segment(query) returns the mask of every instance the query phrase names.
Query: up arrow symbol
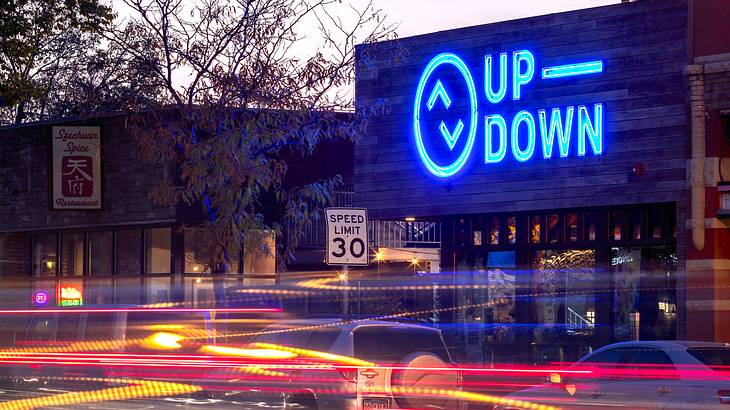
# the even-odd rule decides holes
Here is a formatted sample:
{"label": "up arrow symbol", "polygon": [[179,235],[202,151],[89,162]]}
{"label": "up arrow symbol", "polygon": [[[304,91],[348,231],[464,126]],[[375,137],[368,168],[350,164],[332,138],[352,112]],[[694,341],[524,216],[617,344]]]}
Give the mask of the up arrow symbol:
{"label": "up arrow symbol", "polygon": [[[448,146],[450,150],[453,150],[460,135],[464,128],[464,123],[459,119],[453,131],[449,131],[444,121],[441,121],[439,128],[441,134]],[[436,103],[437,99],[440,99],[446,108],[448,110],[452,102],[440,80],[437,80],[436,84],[426,104],[429,111],[431,111]]]}
{"label": "up arrow symbol", "polygon": [[440,80],[438,80],[427,102],[428,111],[432,110],[436,102],[437,98],[440,98],[447,110],[451,104],[451,100],[442,84]]}

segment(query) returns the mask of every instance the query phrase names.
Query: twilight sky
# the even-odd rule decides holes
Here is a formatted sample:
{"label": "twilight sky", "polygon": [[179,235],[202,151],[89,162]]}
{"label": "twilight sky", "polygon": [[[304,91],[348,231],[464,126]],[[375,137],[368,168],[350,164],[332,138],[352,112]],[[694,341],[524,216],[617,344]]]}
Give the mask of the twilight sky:
{"label": "twilight sky", "polygon": [[[463,27],[521,18],[620,3],[621,0],[372,0],[375,8],[382,10],[390,23],[398,25],[397,33],[400,38],[421,34]],[[312,18],[302,20],[298,33],[305,33],[305,38],[289,51],[303,59],[312,55],[321,46],[316,21]],[[367,5],[369,0],[342,0],[342,10],[346,12],[340,16],[346,23],[351,15],[346,13],[349,4],[360,10]],[[107,0],[118,14],[120,22],[129,17],[129,10],[122,0]],[[183,85],[187,84],[192,73],[185,71],[176,71],[173,75],[175,83]],[[202,0],[183,0],[184,7]]]}
{"label": "twilight sky", "polygon": [[[400,37],[404,37],[449,29],[559,12],[606,5],[620,3],[620,0],[374,0],[375,6],[385,11],[392,22],[401,23],[397,32]],[[363,3],[367,0],[353,0],[352,4]]]}

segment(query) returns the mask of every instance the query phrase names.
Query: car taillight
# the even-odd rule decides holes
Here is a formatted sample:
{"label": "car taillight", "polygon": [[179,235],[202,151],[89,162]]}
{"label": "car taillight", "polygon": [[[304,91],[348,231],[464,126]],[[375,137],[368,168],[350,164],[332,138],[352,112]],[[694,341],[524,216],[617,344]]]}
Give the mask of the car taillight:
{"label": "car taillight", "polygon": [[339,371],[342,377],[348,381],[354,384],[357,380],[357,371],[355,370],[347,369],[345,370],[341,370]]}
{"label": "car taillight", "polygon": [[730,390],[718,390],[717,394],[718,398],[719,401],[723,404],[730,404]]}

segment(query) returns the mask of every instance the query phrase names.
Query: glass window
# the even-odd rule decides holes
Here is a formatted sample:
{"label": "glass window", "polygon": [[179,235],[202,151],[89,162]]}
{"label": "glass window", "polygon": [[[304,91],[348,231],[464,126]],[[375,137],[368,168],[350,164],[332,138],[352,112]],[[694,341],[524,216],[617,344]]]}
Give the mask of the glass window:
{"label": "glass window", "polygon": [[597,224],[596,219],[596,214],[589,212],[584,214],[584,230],[585,240],[590,241],[595,241],[596,239]]}
{"label": "glass window", "polygon": [[499,245],[500,225],[500,221],[498,217],[490,217],[490,230],[489,245]]}
{"label": "glass window", "polygon": [[125,229],[116,232],[116,274],[141,274],[141,229]]}
{"label": "glass window", "polygon": [[149,304],[166,303],[170,301],[170,278],[168,277],[145,278],[146,290],[146,303]]}
{"label": "glass window", "polygon": [[162,273],[171,273],[171,228],[156,228],[154,229],[145,229],[145,272],[153,274]]}
{"label": "glass window", "polygon": [[602,365],[606,365],[612,367],[616,365],[621,363],[625,353],[625,349],[621,348],[613,348],[615,349],[610,349],[594,354],[585,360],[580,364]]}
{"label": "glass window", "polygon": [[94,275],[112,275],[112,267],[113,233],[110,231],[104,231],[102,232],[89,232],[87,235],[87,244],[89,267],[89,274]]}
{"label": "glass window", "polygon": [[473,231],[473,245],[476,246],[481,246],[482,244],[482,231],[480,230],[477,230]]}
{"label": "glass window", "polygon": [[47,235],[38,235],[34,237],[33,244],[33,276],[55,276],[57,267],[57,234],[49,234]]}
{"label": "glass window", "polygon": [[615,240],[622,240],[623,238],[624,212],[622,211],[613,211],[610,216],[610,239]]}
{"label": "glass window", "polygon": [[560,215],[556,214],[551,214],[548,216],[547,239],[547,243],[556,243],[559,241],[560,223]]}
{"label": "glass window", "polygon": [[515,216],[507,217],[507,223],[506,242],[509,244],[515,244],[517,240],[517,219]]}
{"label": "glass window", "polygon": [[61,247],[60,270],[60,276],[83,276],[84,250],[84,233],[70,233],[61,235]]}
{"label": "glass window", "polygon": [[0,234],[0,276],[23,276],[27,275],[30,267],[28,257],[30,253],[30,244],[28,235],[21,233],[8,233],[6,234]]}
{"label": "glass window", "polygon": [[566,213],[565,227],[566,231],[565,235],[567,242],[574,242],[578,241],[578,213]]}
{"label": "glass window", "polygon": [[666,236],[665,231],[666,219],[666,210],[662,208],[652,208],[649,212],[648,234],[650,238],[655,239],[660,239]]}
{"label": "glass window", "polygon": [[104,279],[94,278],[92,279],[88,278],[85,285],[86,290],[85,299],[85,303],[93,305],[97,305],[114,304],[114,288],[112,279]]}
{"label": "glass window", "polygon": [[632,209],[630,213],[630,222],[629,222],[631,229],[631,238],[635,240],[640,240],[642,237],[642,209]]}
{"label": "glass window", "polygon": [[530,243],[541,243],[541,239],[542,217],[539,215],[535,215],[530,218]]}
{"label": "glass window", "polygon": [[[184,272],[193,274],[206,273],[213,271],[207,262],[206,251],[206,240],[203,236],[199,234],[197,230],[187,228],[184,232],[185,262]],[[228,250],[228,260],[226,264],[226,273],[238,273],[240,262],[240,249],[234,244]]]}
{"label": "glass window", "polygon": [[210,266],[206,265],[206,260],[204,248],[205,242],[198,239],[200,238],[195,229],[185,229],[184,234],[185,258],[185,262],[184,273],[208,273],[211,271]]}
{"label": "glass window", "polygon": [[[361,359],[383,363],[398,363],[410,354],[417,351],[432,353],[448,364],[451,360],[439,332],[424,329],[406,328],[400,328],[388,326],[367,326],[354,330],[354,356]],[[387,344],[382,343],[387,340]]]}
{"label": "glass window", "polygon": [[[533,273],[533,292],[539,296],[534,298],[537,323],[562,326],[566,335],[590,335],[594,334],[596,305],[595,291],[596,287],[596,270],[595,249],[571,249],[569,250],[541,250],[533,252],[532,259]],[[543,340],[554,335],[551,326],[538,326],[534,331],[536,338]]]}
{"label": "glass window", "polygon": [[724,347],[694,347],[687,349],[687,352],[706,365],[711,366],[730,366],[730,348]]}
{"label": "glass window", "polygon": [[115,303],[122,304],[140,304],[142,299],[142,285],[139,278],[126,278],[122,279],[115,279]]}

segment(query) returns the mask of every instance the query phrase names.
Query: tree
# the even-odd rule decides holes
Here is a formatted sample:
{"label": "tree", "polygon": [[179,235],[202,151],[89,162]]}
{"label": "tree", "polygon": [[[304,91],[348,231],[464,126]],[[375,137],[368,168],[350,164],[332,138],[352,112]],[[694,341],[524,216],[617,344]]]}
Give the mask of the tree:
{"label": "tree", "polygon": [[0,113],[0,124],[7,122],[19,123],[24,121],[45,119],[52,115],[49,110],[58,110],[69,105],[57,104],[56,97],[62,97],[67,81],[85,73],[90,50],[95,50],[101,37],[100,33],[110,26],[114,18],[111,8],[101,4],[96,0],[9,0],[0,2],[0,92],[5,106]]}
{"label": "tree", "polygon": [[[290,258],[303,228],[318,208],[329,202],[331,194],[340,181],[338,176],[292,188],[282,184],[287,172],[286,155],[308,155],[323,141],[342,139],[355,140],[364,129],[363,117],[352,113],[353,97],[343,90],[353,83],[355,44],[392,37],[392,27],[386,24],[380,12],[369,4],[363,9],[348,7],[337,0],[197,0],[189,3],[178,0],[125,0],[126,5],[133,10],[132,19],[108,36],[108,40],[128,53],[138,64],[146,67],[149,75],[164,92],[159,94],[158,109],[134,116],[131,127],[148,159],[177,165],[177,177],[160,182],[150,196],[160,205],[200,204],[208,218],[196,227],[204,242],[207,263],[215,271],[224,271],[238,248],[265,248],[263,237],[275,234],[278,239],[280,262]],[[313,54],[303,57],[304,44],[314,41],[319,45]],[[266,208],[280,210],[278,219],[266,218]],[[292,221],[287,232],[278,221]]]}

